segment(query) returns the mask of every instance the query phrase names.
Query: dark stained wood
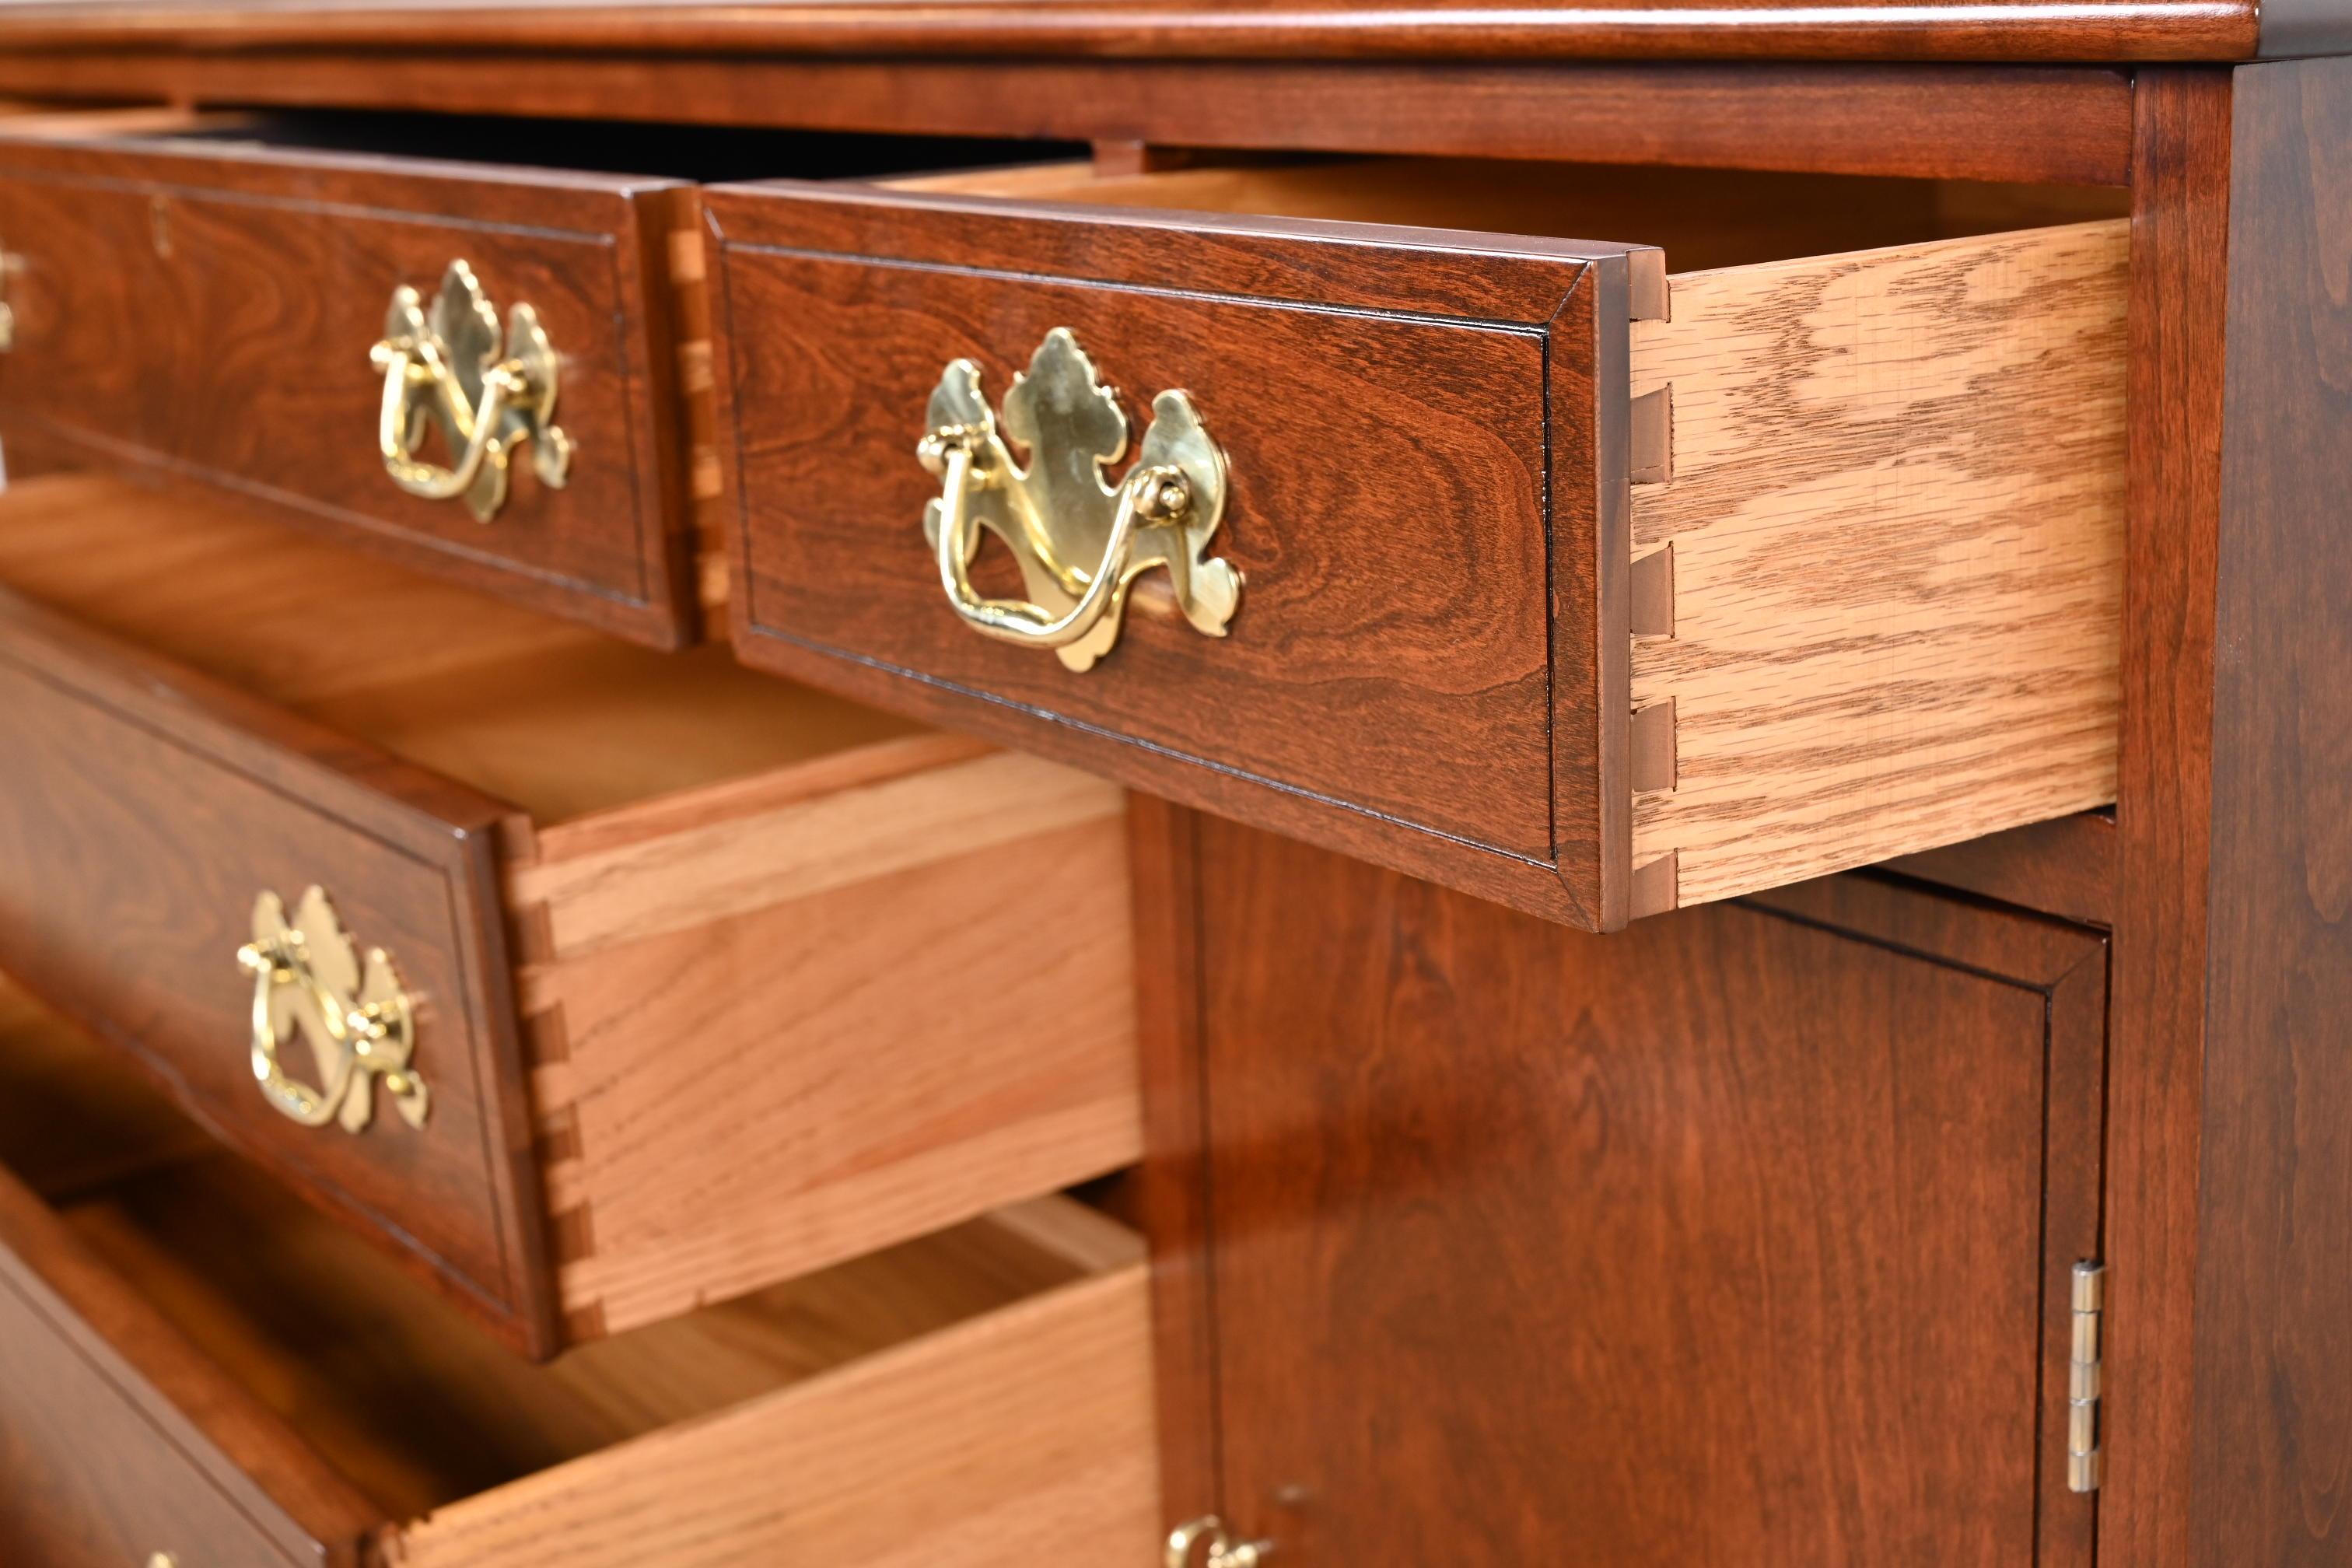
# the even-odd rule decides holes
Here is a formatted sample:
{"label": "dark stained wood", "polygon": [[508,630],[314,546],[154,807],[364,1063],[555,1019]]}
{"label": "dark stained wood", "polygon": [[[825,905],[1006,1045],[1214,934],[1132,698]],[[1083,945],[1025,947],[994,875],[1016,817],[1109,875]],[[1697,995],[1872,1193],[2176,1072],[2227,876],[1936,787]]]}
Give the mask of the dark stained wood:
{"label": "dark stained wood", "polygon": [[2101,926],[2111,926],[2116,921],[2116,824],[2111,812],[2090,812],[2021,827],[1885,863],[1886,869],[2046,913]]}
{"label": "dark stained wood", "polygon": [[[1627,919],[1631,825],[1621,736],[1628,717],[1623,572],[1596,565],[1626,559],[1626,247],[1297,221],[1035,207],[954,197],[776,184],[709,192],[721,322],[720,424],[738,503],[732,614],[737,651],[750,663],[1094,767],[1142,789],[1265,824],[1577,924],[1614,927]],[[954,357],[978,361],[992,401],[1053,328],[1067,326],[1128,401],[1139,435],[1150,396],[1171,385],[1191,391],[1236,476],[1214,552],[1242,569],[1247,586],[1228,637],[1208,639],[1141,595],[1117,649],[1090,673],[973,635],[945,606],[919,522],[938,486],[910,455],[931,388]]]}
{"label": "dark stained wood", "polygon": [[262,1568],[356,1564],[362,1538],[382,1517],[252,1396],[215,1370],[158,1313],[88,1252],[58,1219],[5,1172],[0,1172],[0,1559],[35,1568],[142,1564],[162,1550],[190,1568],[216,1563]]}
{"label": "dark stained wood", "polygon": [[413,38],[356,56],[307,51],[13,53],[0,46],[0,89],[111,98],[133,92],[226,103],[428,109],[943,134],[1163,142],[1176,145],[1711,164],[1724,167],[2112,184],[2128,177],[2129,78],[2113,69],[1894,65],[1303,64],[1284,61],[845,59],[575,55],[524,60]]}
{"label": "dark stained wood", "polygon": [[1218,1471],[1211,1231],[1200,1033],[1198,816],[1148,795],[1129,798],[1129,820],[1137,963],[1137,1005],[1148,1157],[1135,1172],[1136,1226],[1151,1240],[1157,1399],[1163,1522],[1171,1530],[1197,1514],[1216,1491]]}
{"label": "dark stained wood", "polygon": [[[1130,784],[1248,818],[1583,925],[1623,924],[1630,847],[1629,795],[1603,734],[1626,723],[1625,672],[1596,651],[1622,645],[1622,574],[1597,573],[1604,528],[1622,533],[1623,422],[1596,413],[1625,401],[1623,247],[1215,216],[1100,212],[799,185],[746,185],[708,193],[719,299],[719,414],[736,491],[734,638],[747,662],[1099,768]],[[975,637],[943,604],[921,517],[937,484],[911,458],[929,395],[950,359],[972,357],[995,401],[1053,327],[1071,327],[1139,429],[1157,389],[1190,389],[1235,474],[1215,548],[1247,581],[1229,637],[1205,637],[1142,594],[1110,658],[1078,676],[1047,654]]]}
{"label": "dark stained wood", "polygon": [[[24,262],[8,282],[17,347],[0,362],[0,437],[21,432],[88,449],[90,462],[131,463],[228,488],[415,565],[658,646],[675,646],[694,633],[683,463],[677,443],[664,262],[673,201],[660,183],[285,152],[244,144],[125,141],[68,145],[0,140],[0,237]],[[383,474],[374,438],[383,375],[368,362],[394,287],[405,281],[430,298],[449,261],[469,259],[501,314],[521,300],[534,304],[564,361],[557,418],[578,444],[569,485],[547,489],[519,458],[507,507],[487,526],[463,506],[407,497]]]}
{"label": "dark stained wood", "polygon": [[50,1205],[61,1203],[105,1184],[216,1147],[172,1106],[167,1097],[114,1052],[58,1020],[14,987],[0,984],[0,1061],[8,1076],[0,1096],[0,1164]]}
{"label": "dark stained wood", "polygon": [[[10,759],[0,783],[0,967],[139,1059],[204,1122],[321,1202],[375,1231],[516,1347],[544,1354],[553,1344],[552,1282],[546,1275],[492,840],[505,808],[411,766],[0,592],[0,710],[9,714]],[[368,1135],[300,1128],[268,1108],[247,1066],[252,985],[235,962],[257,893],[269,888],[290,900],[312,882],[325,884],[356,940],[391,952],[409,989],[427,998],[418,1059],[435,1093],[428,1128],[413,1131],[384,1107]]]}
{"label": "dark stained wood", "polygon": [[1318,850],[1204,816],[1193,826],[1200,937],[1165,955],[1198,991],[1198,1131],[1156,1110],[1153,1137],[1206,1145],[1210,1287],[1161,1296],[1160,1309],[1212,1312],[1221,1486],[1171,1508],[1222,1512],[1300,1568],[1381,1562],[1579,1564],[1909,1563],[2084,1568],[2095,1505],[2063,1492],[2064,1273],[2097,1248],[2105,944],[2083,930],[1853,877],[1658,919],[1606,938],[1581,935]]}
{"label": "dark stained wood", "polygon": [[2352,558],[2345,515],[2352,473],[2352,62],[2341,58],[2244,68],[2235,73],[2231,102],[2224,395],[2217,510],[2183,518],[2189,549],[2215,542],[2208,908],[2202,981],[2204,1102],[2199,1159],[2189,1561],[2200,1567],[2331,1568],[2352,1559],[2352,1511],[2342,1498],[2352,1440],[2341,1394],[2352,1370]]}
{"label": "dark stained wood", "polygon": [[2208,921],[2214,746],[2215,601],[2221,477],[2225,321],[2228,305],[2231,85],[2221,72],[2148,72],[2139,79],[2127,397],[2129,468],[2118,784],[2108,1244],[2108,1412],[2101,1545],[2109,1561],[2139,1568],[2189,1568],[2188,1521],[2195,1505],[2191,1449],[2199,1155],[2208,996]]}
{"label": "dark stained wood", "polygon": [[[2039,921],[1987,917],[1954,900],[1897,893],[1874,878],[1832,878],[1756,896],[1748,902],[1915,955],[2040,990],[2045,998],[2045,1135],[2042,1150],[2042,1399],[2037,1542],[2032,1563],[2090,1563],[2099,1516],[2094,1500],[2070,1491],[2063,1403],[2072,1356],[2072,1267],[2098,1257],[2104,1195],[2104,1121],[2108,1003],[2107,955],[2086,932]],[[1922,1560],[1944,1561],[1940,1543]]]}
{"label": "dark stained wood", "polygon": [[21,6],[0,36],[0,47],[54,49],[81,44],[163,46],[208,50],[278,47],[401,47],[423,28],[468,47],[858,55],[1105,56],[1131,58],[1657,58],[2021,60],[2240,59],[2252,54],[2258,32],[2254,0],[1993,0],[1960,8],[1919,7],[1879,0],[1676,0],[1641,8],[1592,0],[1514,5],[1493,0],[875,0],[848,4],[679,5],[649,8],[572,5],[494,9],[437,5],[424,18],[415,7],[294,0],[121,0],[121,4]]}

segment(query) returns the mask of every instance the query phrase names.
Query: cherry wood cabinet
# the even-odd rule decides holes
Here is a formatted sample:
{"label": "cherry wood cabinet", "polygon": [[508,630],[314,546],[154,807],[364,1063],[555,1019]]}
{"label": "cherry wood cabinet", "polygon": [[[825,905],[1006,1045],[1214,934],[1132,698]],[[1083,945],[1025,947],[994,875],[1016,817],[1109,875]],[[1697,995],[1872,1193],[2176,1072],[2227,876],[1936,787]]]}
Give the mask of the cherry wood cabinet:
{"label": "cherry wood cabinet", "polygon": [[1158,1133],[1195,1184],[1192,1289],[1162,1295],[1164,1339],[1206,1345],[1209,1374],[1168,1428],[1171,1514],[1212,1512],[1303,1568],[1372,1563],[1852,1563],[2088,1565],[2096,1499],[2066,1489],[2072,1270],[2098,1253],[2107,944],[2094,931],[1877,879],[1845,879],[1655,921],[1599,941],[1221,820],[1174,816],[1156,824],[1200,933],[1169,986],[1198,994],[1190,1025],[1154,1040],[1187,1104]]}
{"label": "cherry wood cabinet", "polygon": [[[948,765],[913,818],[868,818],[872,853],[923,840],[959,863],[953,899],[922,877],[808,901],[808,912],[563,958],[549,845],[600,866],[690,840],[700,894],[776,871],[775,843],[740,828],[837,793],[702,802],[710,812],[583,813],[593,832],[468,794],[478,1006],[502,1104],[760,1058],[780,1018],[904,1117],[813,1124],[901,1155],[1052,1107],[977,1089],[976,1121],[835,1026],[845,1010],[798,1007],[804,979],[851,952],[860,1001],[968,1027],[1020,1083],[1032,1029],[1055,1019],[1087,1040],[1118,1123],[1055,1182],[1130,1160],[1088,1196],[1133,1212],[1151,1245],[1161,1529],[1213,1516],[1267,1563],[2342,1568],[2352,1563],[2352,8],[2342,0],[1990,0],[1969,7],[1478,0],[417,5],[401,0],[54,0],[0,14],[0,94],[210,109],[574,118],[582,167],[650,123],[1011,139],[1079,178],[972,168],[1000,150],[860,165],[965,171],[849,192],[834,183],[705,193],[220,151],[58,151],[32,137],[0,158],[0,289],[16,313],[14,358],[0,354],[11,462],[125,464],[339,509],[404,561],[666,645],[725,625],[746,659],[1037,755],[984,799],[953,786],[984,753],[969,736],[884,740]],[[1131,1260],[1027,1325],[1010,1361],[961,1336],[793,1392],[736,1442],[729,1414],[691,1422],[674,1469],[538,1468],[365,1514],[366,1530],[463,1561],[488,1530],[505,1549],[763,1568],[782,1548],[831,1563],[1071,1561],[1142,1568],[1150,1444]],[[902,407],[958,353],[1003,389],[1040,333],[1074,325],[1146,399],[1186,382],[1262,478],[1232,514],[1247,592],[1235,641],[1153,647],[1163,623],[1099,672],[950,641],[925,594],[920,408]],[[305,426],[265,451],[234,410],[249,405],[359,441],[371,411],[364,365],[279,381],[253,339],[375,312],[305,282],[454,231],[561,283],[582,428],[628,465],[565,492],[541,535],[377,511]],[[51,957],[115,928],[88,867],[170,840],[177,777],[127,779],[133,713],[220,729],[241,766],[354,763],[377,721],[321,700],[289,747],[282,669],[211,668],[201,602],[168,640],[134,591],[170,563],[120,561],[121,595],[71,608],[100,641],[12,607],[5,639],[119,687],[99,740],[1,756],[15,961],[81,1009],[207,984],[226,924],[130,991]],[[709,1161],[807,1153],[823,1173],[872,1168],[788,1135],[704,1071],[669,1142],[502,1112],[484,1121],[520,1223],[549,1222],[507,1296],[523,1344],[583,1342],[553,1369],[702,1317],[569,1312],[625,1238],[718,1211],[673,1196]],[[109,1564],[149,1531],[152,1507],[226,1474],[162,1455],[145,1490],[105,1467],[159,1429],[149,1397],[67,1432],[5,1398],[104,1363],[26,1280],[60,1281],[46,1210],[6,1203],[0,1458],[128,1532],[81,1536],[79,1513],[21,1550]],[[1419,443],[1392,470],[1405,500],[1466,496],[1452,516],[1346,523],[1327,416],[1352,341]],[[1938,642],[1937,566],[2002,511],[2083,519],[2097,571],[2005,533],[1969,580],[2019,591],[2032,611],[1973,647]],[[1693,604],[1752,600],[1761,680],[1672,693],[1691,745],[1646,750],[1624,709],[1664,693],[1707,636]],[[1945,741],[2026,804],[1829,860],[1806,857],[1852,825],[1959,800]],[[1845,705],[1807,773],[1708,773],[1712,730]],[[1980,226],[1966,268],[1883,250],[1938,237],[1860,232],[1925,191],[1940,212],[2025,194],[2045,216]],[[1956,681],[2032,705],[2061,677],[2028,639],[2064,636],[2064,758],[1998,704],[1960,714],[1933,695]],[[1811,552],[1699,556],[1784,485]],[[1416,542],[1457,569],[1390,602],[1348,545]],[[1392,210],[1340,210],[1349,183],[1421,179],[1459,236]],[[1538,226],[1596,180],[1648,200],[1641,222]],[[117,1043],[232,1081],[210,1026]],[[1619,500],[1650,575],[1603,584],[1596,526]],[[777,1486],[828,1487],[813,1535],[761,1536]],[[1885,400],[1825,437],[1822,388],[1858,366]],[[664,1278],[691,1295],[762,1249],[721,1240]],[[1748,218],[1822,226],[1778,254],[1724,256]],[[654,1540],[599,1538],[601,1508],[670,1510]],[[735,1543],[712,1535],[685,1478],[723,1483]],[[1663,312],[1633,312],[1633,258],[1663,255]],[[1061,1385],[1098,1395],[1097,1428],[1057,1436]],[[159,254],[254,282],[180,292]],[[1019,781],[1053,773],[1092,804],[1083,824]],[[337,595],[334,634],[388,619],[379,598]],[[133,434],[112,447],[64,435],[110,405]],[[558,1472],[571,1535],[546,1537],[535,1489]],[[1622,274],[1626,310],[1553,318]],[[1288,646],[1253,641],[1269,605],[1307,617]],[[89,1171],[46,1127],[28,1169]],[[724,1029],[646,1028],[724,999]],[[1449,639],[1455,601],[1492,587],[1486,618]],[[1028,826],[952,853],[999,806]],[[1847,613],[1913,595],[1917,623]],[[1739,810],[1784,814],[1791,832],[1749,833]]]}

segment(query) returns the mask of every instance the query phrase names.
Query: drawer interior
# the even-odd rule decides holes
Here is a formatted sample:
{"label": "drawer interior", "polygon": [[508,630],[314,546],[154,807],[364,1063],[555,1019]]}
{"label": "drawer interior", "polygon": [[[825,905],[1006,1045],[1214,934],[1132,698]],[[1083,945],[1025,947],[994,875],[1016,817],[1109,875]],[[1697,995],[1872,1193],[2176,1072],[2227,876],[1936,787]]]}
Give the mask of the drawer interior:
{"label": "drawer interior", "polygon": [[1397,158],[1205,167],[1098,177],[1089,164],[1066,163],[885,179],[892,188],[1138,208],[1153,208],[1638,243],[1658,247],[1675,272],[1689,272],[2127,216],[2129,193],[2120,188],[2022,185],[1921,179],[1447,159]]}
{"label": "drawer interior", "polygon": [[[944,169],[1068,159],[1070,144],[881,134],[857,134],[646,122],[351,110],[275,110],[209,115],[188,123],[149,126],[135,117],[120,121],[126,133],[151,131],[153,143],[187,148],[350,154],[471,164],[660,177],[702,183],[778,177],[871,177],[899,171]],[[114,125],[93,117],[89,134],[107,133]]]}
{"label": "drawer interior", "polygon": [[[480,1033],[512,1044],[474,1077],[513,1102],[529,1131],[527,1196],[546,1242],[530,1259],[551,1295],[562,1342],[582,1343],[753,1290],[1129,1164],[1140,1153],[1122,794],[1097,778],[918,726],[738,666],[719,646],[665,655],[393,567],[199,490],[156,492],[119,479],[53,475],[12,487],[0,506],[0,584],[83,625],[316,722],[320,755],[352,736],[392,754],[361,787],[472,785],[496,863],[469,897],[502,935]],[[187,1097],[266,1157],[289,1140],[301,1180],[331,1196],[378,1167],[320,1176],[302,1137],[260,1112],[236,1041],[249,986],[232,961],[257,884],[234,880],[255,846],[236,838],[225,889],[151,961],[204,1002],[151,1030],[112,987],[94,1005]],[[374,892],[339,853],[309,853],[280,877],[289,900],[314,880],[341,900]],[[402,1138],[377,1136],[359,1147],[387,1161],[373,1206],[415,1201]],[[452,1008],[429,1024],[444,1083],[455,1073],[464,1016]],[[1005,923],[1066,931],[1045,952],[1013,961],[1001,943]],[[404,976],[452,960],[425,939],[391,955]],[[422,1146],[474,1178],[473,1144],[452,1135]],[[111,938],[79,928],[65,951],[82,963]],[[908,984],[909,952],[922,953],[930,983]],[[290,744],[256,730],[265,755]]]}
{"label": "drawer interior", "polygon": [[0,519],[0,583],[93,626],[520,807],[541,827],[572,823],[635,802],[818,763],[841,752],[916,734],[919,726],[805,688],[751,674],[714,646],[661,654],[395,568],[230,506],[160,501],[152,492],[113,480],[53,475],[10,488]]}
{"label": "drawer interior", "polygon": [[[152,1103],[116,1059],[0,984],[0,1163],[14,1168],[45,1149],[37,1111],[68,1110],[84,1137],[111,1137],[148,1157],[104,1181],[66,1187],[30,1179],[82,1242],[233,1382],[255,1395],[394,1521],[516,1508],[499,1489],[539,1476],[542,1508],[568,1471],[631,1470],[630,1446],[719,1416],[790,1408],[805,1389],[857,1363],[888,1363],[890,1352],[951,1342],[960,1328],[1098,1278],[1129,1279],[1140,1304],[1139,1239],[1108,1217],[1066,1198],[1040,1200],[534,1365],[515,1357],[439,1296],[188,1127],[157,1140]],[[605,1549],[639,1552],[665,1528],[650,1519]],[[740,1433],[726,1458],[759,1470],[757,1440]],[[772,1476],[758,1482],[783,1513],[789,1481]],[[726,1488],[683,1482],[680,1509]],[[561,1531],[561,1507],[544,1511],[542,1527]],[[415,1561],[436,1561],[423,1530]],[[725,1561],[768,1561],[747,1549]]]}

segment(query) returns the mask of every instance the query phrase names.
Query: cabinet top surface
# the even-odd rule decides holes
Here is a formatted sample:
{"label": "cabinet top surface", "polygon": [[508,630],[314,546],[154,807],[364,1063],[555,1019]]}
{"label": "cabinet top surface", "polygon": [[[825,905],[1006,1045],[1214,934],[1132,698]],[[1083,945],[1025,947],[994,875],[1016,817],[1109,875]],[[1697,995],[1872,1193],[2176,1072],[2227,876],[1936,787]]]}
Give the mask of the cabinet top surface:
{"label": "cabinet top surface", "polygon": [[1137,58],[1528,60],[1684,58],[2038,61],[2231,60],[2303,49],[2315,22],[2332,36],[2352,6],[2343,0],[37,0],[0,5],[0,49],[212,50],[425,47],[633,53],[718,52],[809,56],[1055,56]]}

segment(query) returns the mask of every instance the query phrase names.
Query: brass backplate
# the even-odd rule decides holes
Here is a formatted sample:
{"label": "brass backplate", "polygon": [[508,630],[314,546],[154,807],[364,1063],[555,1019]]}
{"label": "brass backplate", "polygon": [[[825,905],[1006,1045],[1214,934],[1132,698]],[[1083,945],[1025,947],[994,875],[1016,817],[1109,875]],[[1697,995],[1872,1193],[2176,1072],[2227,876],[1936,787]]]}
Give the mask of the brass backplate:
{"label": "brass backplate", "polygon": [[[1127,452],[1130,428],[1118,392],[1104,384],[1069,328],[1051,331],[1004,395],[1001,426],[983,392],[980,366],[966,358],[950,363],[929,401],[924,458],[936,473],[949,471],[940,450],[955,445],[969,452],[969,479],[959,508],[951,496],[929,503],[924,523],[926,537],[939,551],[943,520],[962,519],[965,563],[978,552],[982,529],[1012,550],[1036,619],[1046,622],[1073,611],[1102,574],[1114,576],[1097,618],[1065,641],[1050,643],[1068,668],[1087,671],[1117,644],[1132,581],[1155,566],[1168,570],[1177,604],[1191,625],[1204,636],[1223,637],[1238,605],[1243,577],[1230,563],[1206,554],[1224,516],[1228,489],[1227,463],[1187,392],[1160,392],[1134,467],[1118,483],[1108,476]],[[1112,558],[1123,505],[1135,510],[1124,550]],[[1015,460],[1014,447],[1027,453],[1027,467]]]}

